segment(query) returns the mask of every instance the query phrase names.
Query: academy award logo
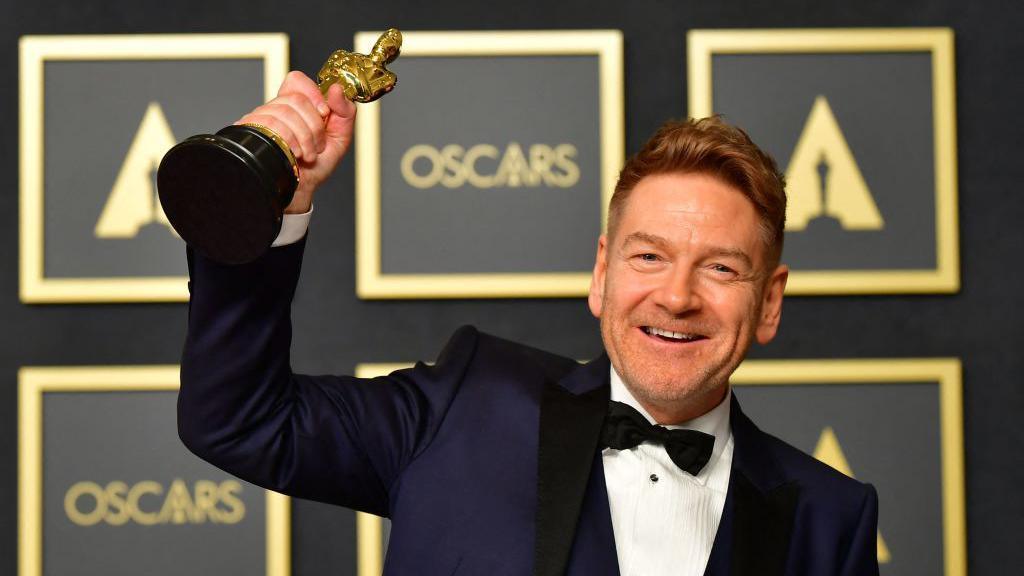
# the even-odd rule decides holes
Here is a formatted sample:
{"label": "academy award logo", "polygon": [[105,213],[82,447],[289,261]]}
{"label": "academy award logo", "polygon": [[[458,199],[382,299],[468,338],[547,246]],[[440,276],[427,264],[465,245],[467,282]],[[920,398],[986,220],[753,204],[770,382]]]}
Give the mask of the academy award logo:
{"label": "academy award logo", "polygon": [[21,299],[26,302],[187,301],[185,247],[168,222],[157,195],[156,170],[163,155],[182,137],[234,121],[240,113],[273,96],[287,69],[287,37],[278,34],[103,36],[28,36],[21,38],[21,226],[20,235]]}
{"label": "academy award logo", "polygon": [[690,116],[703,117],[716,112],[745,130],[776,159],[786,176],[788,199],[784,261],[792,268],[787,291],[793,294],[915,292],[950,292],[959,289],[956,200],[955,116],[953,102],[952,32],[947,29],[895,29],[887,30],[698,30],[688,33]]}
{"label": "academy award logo", "polygon": [[786,217],[786,232],[805,231],[812,223],[821,222],[844,231],[863,230],[881,230],[885,223],[825,96],[817,96],[785,172],[789,202]]}
{"label": "academy award logo", "polygon": [[105,239],[113,238],[128,239],[138,236],[142,228],[153,225],[162,226],[174,233],[160,205],[155,184],[156,170],[162,157],[177,141],[158,102],[151,102],[147,108],[109,195],[94,229],[95,237]]}

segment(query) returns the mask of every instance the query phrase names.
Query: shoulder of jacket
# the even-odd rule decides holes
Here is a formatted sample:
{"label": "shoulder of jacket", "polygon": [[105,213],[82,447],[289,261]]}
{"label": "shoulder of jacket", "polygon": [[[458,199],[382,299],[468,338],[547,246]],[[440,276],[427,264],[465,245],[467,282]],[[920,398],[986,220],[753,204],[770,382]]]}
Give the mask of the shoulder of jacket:
{"label": "shoulder of jacket", "polygon": [[557,380],[573,369],[579,366],[578,362],[570,358],[518,342],[483,332],[470,324],[459,328],[454,332],[439,359],[457,351],[472,348],[473,362],[481,362],[496,370],[506,369],[511,371],[538,370],[547,378]]}

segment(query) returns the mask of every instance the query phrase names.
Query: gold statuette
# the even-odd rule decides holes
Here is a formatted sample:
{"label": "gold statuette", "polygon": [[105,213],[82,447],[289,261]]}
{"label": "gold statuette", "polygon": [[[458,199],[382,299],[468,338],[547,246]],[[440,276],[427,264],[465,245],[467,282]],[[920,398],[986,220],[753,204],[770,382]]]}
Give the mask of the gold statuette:
{"label": "gold statuette", "polygon": [[399,56],[403,37],[398,29],[390,28],[383,33],[374,45],[369,55],[339,50],[335,51],[324,64],[317,76],[320,89],[325,95],[331,85],[338,83],[342,85],[345,97],[351,101],[365,103],[374,101],[393,89],[397,81],[397,76],[385,67]]}

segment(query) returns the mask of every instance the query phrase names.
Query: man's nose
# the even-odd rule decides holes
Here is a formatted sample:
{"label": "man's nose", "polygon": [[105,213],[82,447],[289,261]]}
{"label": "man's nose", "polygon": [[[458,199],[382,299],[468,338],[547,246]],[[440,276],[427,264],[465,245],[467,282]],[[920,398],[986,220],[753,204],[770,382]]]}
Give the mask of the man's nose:
{"label": "man's nose", "polygon": [[697,286],[697,280],[692,270],[680,268],[665,276],[665,280],[655,295],[656,303],[670,313],[677,315],[700,308],[701,300]]}

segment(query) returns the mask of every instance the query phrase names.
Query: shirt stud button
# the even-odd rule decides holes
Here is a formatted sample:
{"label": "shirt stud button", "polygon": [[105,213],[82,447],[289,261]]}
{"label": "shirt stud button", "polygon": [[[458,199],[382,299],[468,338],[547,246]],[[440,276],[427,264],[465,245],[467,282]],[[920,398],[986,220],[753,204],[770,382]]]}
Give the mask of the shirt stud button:
{"label": "shirt stud button", "polygon": [[652,483],[656,483],[659,481],[659,477],[655,474],[651,474],[649,478]]}

